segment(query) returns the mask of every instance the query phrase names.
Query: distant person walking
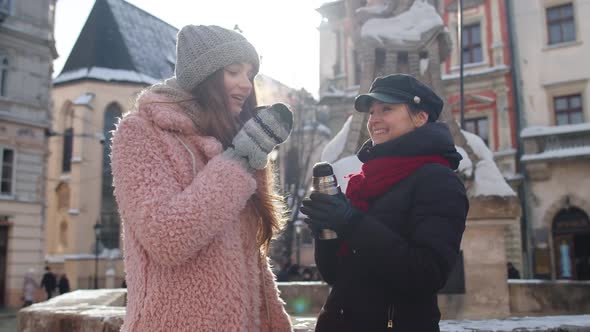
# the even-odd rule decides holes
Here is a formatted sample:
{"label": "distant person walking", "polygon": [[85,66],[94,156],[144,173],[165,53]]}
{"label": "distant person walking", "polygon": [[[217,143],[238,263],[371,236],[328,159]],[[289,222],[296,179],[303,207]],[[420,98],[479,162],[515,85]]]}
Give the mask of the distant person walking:
{"label": "distant person walking", "polygon": [[44,288],[47,294],[47,299],[51,298],[57,286],[57,282],[56,277],[51,271],[50,267],[46,265],[45,269],[46,271],[44,274],[42,278],[41,285],[42,288]]}
{"label": "distant person walking", "polygon": [[60,277],[58,284],[59,295],[64,294],[70,292],[70,288],[69,279],[68,279],[66,274],[64,272]]}
{"label": "distant person walking", "polygon": [[31,306],[34,302],[35,293],[39,286],[34,277],[34,269],[31,268],[25,273],[23,287],[23,307]]}

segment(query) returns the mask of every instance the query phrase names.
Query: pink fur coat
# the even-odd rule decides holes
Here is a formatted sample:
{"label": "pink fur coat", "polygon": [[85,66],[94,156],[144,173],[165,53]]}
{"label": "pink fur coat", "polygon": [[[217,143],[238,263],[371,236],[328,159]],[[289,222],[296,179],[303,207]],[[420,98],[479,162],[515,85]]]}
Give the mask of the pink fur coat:
{"label": "pink fur coat", "polygon": [[151,102],[164,100],[162,96],[149,92],[140,99],[138,110],[127,115],[119,124],[112,141],[112,167],[114,178],[115,193],[123,223],[126,280],[128,287],[127,311],[122,331],[278,331],[291,331],[291,323],[285,311],[266,257],[262,259],[256,244],[256,221],[246,203],[257,187],[255,179],[236,162],[221,156],[222,146],[216,139],[199,135],[189,118],[177,109],[178,105]]}

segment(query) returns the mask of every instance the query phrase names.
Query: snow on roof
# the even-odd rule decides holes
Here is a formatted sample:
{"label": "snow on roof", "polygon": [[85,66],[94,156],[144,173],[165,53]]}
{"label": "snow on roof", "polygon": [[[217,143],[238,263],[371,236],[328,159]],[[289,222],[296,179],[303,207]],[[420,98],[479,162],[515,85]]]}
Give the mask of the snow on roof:
{"label": "snow on roof", "polygon": [[562,149],[549,150],[536,154],[526,154],[522,156],[521,161],[525,162],[546,160],[579,157],[586,156],[590,156],[590,146],[578,146],[580,147],[560,148]]}
{"label": "snow on roof", "polygon": [[344,124],[342,128],[334,137],[324,148],[321,154],[321,160],[331,163],[335,162],[344,150],[350,129],[351,124],[353,116],[351,114]]}
{"label": "snow on roof", "polygon": [[425,1],[421,0],[416,0],[408,11],[403,12],[399,15],[387,18],[373,18],[364,23],[361,29],[361,36],[366,37],[371,37],[383,42],[384,39],[391,42],[395,42],[402,45],[420,42],[423,34],[435,29],[444,27],[444,22],[434,7]]}
{"label": "snow on roof", "polygon": [[[464,73],[463,77],[479,76],[480,75],[491,74],[491,73],[507,71],[509,69],[508,66],[504,65],[495,65],[497,66],[482,68],[484,69],[470,70],[466,70]],[[458,73],[448,74],[443,74],[441,77],[442,81],[447,80],[459,79],[460,75],[459,71]]]}
{"label": "snow on roof", "polygon": [[512,188],[508,185],[495,163],[493,154],[479,136],[466,131],[461,131],[466,139],[468,144],[476,155],[480,159],[475,166],[475,179],[470,194],[473,196],[516,196],[516,195]]}
{"label": "snow on roof", "polygon": [[521,138],[527,138],[540,136],[553,135],[582,132],[585,131],[590,131],[590,121],[585,123],[568,125],[552,126],[535,126],[524,128],[521,132]]}
{"label": "snow on roof", "polygon": [[157,83],[160,80],[135,71],[96,67],[91,68],[82,68],[62,73],[58,77],[53,80],[54,84],[83,79],[93,79],[105,81],[115,81],[136,83],[149,84]]}

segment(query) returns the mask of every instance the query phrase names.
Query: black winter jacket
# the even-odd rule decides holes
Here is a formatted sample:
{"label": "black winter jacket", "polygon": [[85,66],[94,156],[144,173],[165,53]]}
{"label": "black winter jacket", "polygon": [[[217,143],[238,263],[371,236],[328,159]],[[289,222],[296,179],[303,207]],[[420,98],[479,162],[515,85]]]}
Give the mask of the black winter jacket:
{"label": "black winter jacket", "polygon": [[[448,127],[441,123],[429,123],[394,140],[373,146],[369,140],[357,155],[362,162],[382,157],[393,156],[441,155],[450,162],[451,168],[438,164],[427,164],[393,186],[391,190],[370,202],[369,210],[345,239],[349,248],[349,255],[337,256],[342,240],[317,240],[315,244],[315,260],[323,279],[333,287],[317,320],[316,331],[382,331],[405,332],[439,332],[440,313],[437,303],[437,293],[445,284],[459,252],[461,239],[465,226],[468,204],[464,185],[455,172],[461,157],[456,150]],[[390,319],[393,328],[387,328]]]}

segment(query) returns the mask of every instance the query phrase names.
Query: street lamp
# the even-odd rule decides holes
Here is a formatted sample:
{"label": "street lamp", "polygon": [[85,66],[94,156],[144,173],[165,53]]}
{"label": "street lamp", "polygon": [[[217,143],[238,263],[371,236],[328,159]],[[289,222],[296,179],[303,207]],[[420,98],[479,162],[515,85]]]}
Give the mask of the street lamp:
{"label": "street lamp", "polygon": [[301,233],[303,225],[303,222],[300,220],[296,220],[294,223],[295,230],[296,234],[296,262],[297,266],[300,266],[300,257],[301,237]]}
{"label": "street lamp", "polygon": [[98,271],[99,251],[99,244],[100,236],[102,225],[97,221],[95,225],[94,224],[95,242],[95,270],[94,285],[94,289],[98,289]]}

